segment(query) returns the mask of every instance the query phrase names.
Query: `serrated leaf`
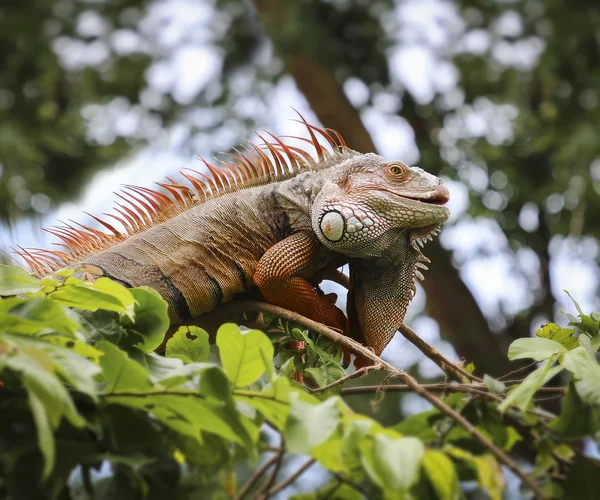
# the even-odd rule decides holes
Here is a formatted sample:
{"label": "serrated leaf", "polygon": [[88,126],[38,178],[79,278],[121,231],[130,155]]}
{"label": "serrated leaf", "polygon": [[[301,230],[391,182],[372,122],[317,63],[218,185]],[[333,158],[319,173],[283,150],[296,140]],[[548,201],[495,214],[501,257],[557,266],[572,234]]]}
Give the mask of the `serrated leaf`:
{"label": "serrated leaf", "polygon": [[310,453],[311,449],[329,438],[338,425],[340,414],[338,397],[332,397],[322,403],[315,405],[301,401],[297,396],[291,396],[291,406],[287,423],[284,434],[286,441],[286,445],[291,453],[304,454]]}
{"label": "serrated leaf", "polygon": [[195,326],[181,326],[167,342],[165,355],[168,357],[181,359],[184,363],[205,362],[209,361],[209,354],[210,350],[208,333],[204,330]]}
{"label": "serrated leaf", "polygon": [[462,495],[458,478],[453,462],[442,452],[428,449],[425,452],[423,459],[423,467],[427,477],[440,500],[456,500],[462,498]]}
{"label": "serrated leaf", "polygon": [[[499,405],[498,409],[503,412],[510,406],[514,404],[522,411],[526,410],[537,390],[562,370],[563,366],[550,367],[554,362],[553,358],[550,358],[538,368],[527,376],[515,389],[510,392],[505,400]],[[565,351],[569,353],[574,351]]]}
{"label": "serrated leaf", "polygon": [[48,295],[49,298],[62,305],[92,311],[96,311],[99,309],[116,312],[127,315],[133,322],[134,316],[134,308],[135,298],[129,289],[120,284],[102,276],[92,283],[84,282],[75,278],[67,278],[63,286]]}
{"label": "serrated leaf", "polygon": [[33,293],[38,292],[41,288],[39,281],[28,272],[21,268],[13,266],[0,265],[0,296],[14,296],[22,294]]}
{"label": "serrated leaf", "polygon": [[100,360],[102,371],[102,375],[107,384],[104,390],[107,393],[121,391],[136,390],[145,391],[150,390],[153,386],[148,373],[139,363],[128,358],[127,353],[121,350],[113,344],[107,341],[101,341],[96,344],[96,348],[104,353]]}
{"label": "serrated leaf", "polygon": [[536,361],[544,361],[551,357],[555,354],[565,352],[567,349],[556,341],[546,338],[520,338],[511,343],[508,352],[508,357],[510,360],[527,359],[533,359]]}
{"label": "serrated leaf", "polygon": [[419,439],[411,437],[405,437],[398,439],[393,439],[383,434],[376,434],[372,439],[364,440],[360,447],[362,454],[361,459],[364,469],[372,480],[387,493],[401,494],[409,489],[417,480],[425,450],[423,443]]}
{"label": "serrated leaf", "polygon": [[133,308],[133,312],[135,319],[135,323],[127,328],[133,330],[138,333],[142,341],[139,343],[135,344],[137,348],[146,353],[151,352],[158,348],[162,343],[170,323],[168,313],[168,303],[153,289],[146,287],[139,287],[129,289],[135,300]]}
{"label": "serrated leaf", "polygon": [[571,328],[563,328],[559,325],[555,323],[548,323],[537,329],[535,333],[537,337],[550,339],[559,343],[569,350],[575,347],[579,344],[577,337],[575,336],[576,330]]}
{"label": "serrated leaf", "polygon": [[290,410],[290,387],[289,380],[284,377],[279,377],[273,383],[266,387],[261,391],[248,391],[238,390],[235,392],[234,399],[245,403],[251,406],[261,413],[267,420],[275,426],[278,430],[283,431],[285,427]]}
{"label": "serrated leaf", "polygon": [[[217,332],[216,343],[219,349],[222,364],[226,374],[236,387],[245,387],[257,381],[266,369],[264,359],[272,360],[274,353],[274,349],[268,337],[262,332],[258,330],[251,330],[242,335],[237,325],[230,323],[221,326]],[[261,349],[265,354],[260,354]]]}

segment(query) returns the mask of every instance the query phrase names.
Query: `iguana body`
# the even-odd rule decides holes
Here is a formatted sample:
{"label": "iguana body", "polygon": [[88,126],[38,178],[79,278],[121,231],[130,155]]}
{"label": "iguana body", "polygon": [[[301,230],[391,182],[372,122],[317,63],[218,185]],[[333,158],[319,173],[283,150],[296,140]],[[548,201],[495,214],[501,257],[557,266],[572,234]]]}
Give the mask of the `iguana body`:
{"label": "iguana body", "polygon": [[[441,205],[449,199],[447,189],[441,180],[417,168],[410,168],[398,162],[386,162],[376,154],[360,154],[348,149],[336,133],[337,143],[326,132],[305,123],[318,156],[314,160],[303,150],[286,145],[277,138],[236,157],[224,170],[207,163],[212,175],[186,176],[196,191],[178,183],[162,184],[171,196],[143,188],[130,187],[125,193],[129,206],[120,205],[114,218],[126,227],[128,233],[122,233],[106,222],[98,219],[112,234],[85,227],[78,229],[68,226],[49,230],[61,238],[67,251],[29,250],[20,253],[38,274],[67,265],[80,264],[90,278],[105,275],[129,286],[151,286],[168,302],[171,321],[177,324],[210,311],[256,284],[267,301],[296,311],[313,319],[347,331],[345,318],[330,296],[325,296],[308,282],[316,273],[350,263],[352,282],[348,311],[351,318],[350,333],[380,353],[401,323],[412,294],[417,263],[424,259],[416,244],[431,235],[448,216],[448,210]],[[314,132],[326,137],[333,151],[328,150],[318,142]],[[379,300],[388,305],[379,309]]]}

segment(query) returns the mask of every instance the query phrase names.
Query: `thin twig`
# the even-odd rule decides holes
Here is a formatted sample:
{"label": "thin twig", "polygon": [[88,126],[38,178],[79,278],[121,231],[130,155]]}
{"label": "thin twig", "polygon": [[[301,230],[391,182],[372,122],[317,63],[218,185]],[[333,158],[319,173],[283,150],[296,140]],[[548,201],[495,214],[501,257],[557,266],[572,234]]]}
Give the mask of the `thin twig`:
{"label": "thin twig", "polygon": [[263,500],[272,496],[284,489],[291,484],[297,479],[309,468],[317,461],[313,458],[310,458],[293,473],[285,479],[268,490],[262,498]]}
{"label": "thin twig", "polygon": [[250,492],[254,485],[258,483],[263,475],[278,459],[278,454],[273,456],[263,463],[259,468],[255,470],[246,482],[237,495],[236,500],[242,500]]}
{"label": "thin twig", "polygon": [[[534,362],[529,363],[526,365],[516,369],[497,378],[499,381],[517,373],[527,370],[537,364],[537,361],[532,361]],[[504,381],[504,383],[510,382],[508,381]]]}
{"label": "thin twig", "polygon": [[377,371],[381,369],[381,365],[377,364],[373,366],[366,366],[359,369],[325,386],[313,389],[307,388],[310,393],[320,393],[342,384],[346,382],[362,376],[368,373],[373,371]]}
{"label": "thin twig", "polygon": [[[496,401],[500,403],[504,400],[501,396],[487,392],[485,384],[450,384],[441,383],[437,384],[421,384],[421,387],[430,392],[444,392],[446,391],[456,393],[461,392],[479,396]],[[344,388],[340,391],[342,396],[347,396],[385,392],[414,392],[414,389],[405,384],[396,384],[394,385],[363,386],[357,387]],[[526,411],[544,419],[552,419],[557,416],[542,409],[528,409]],[[542,387],[537,391],[546,392],[558,392],[563,393],[566,388],[558,387]]]}
{"label": "thin twig", "polygon": [[275,457],[276,459],[275,467],[267,480],[262,487],[258,491],[255,496],[257,498],[266,493],[271,488],[275,481],[281,467],[283,461],[283,457],[285,453],[285,447],[282,441],[282,448]]}
{"label": "thin twig", "polygon": [[260,302],[249,301],[231,302],[227,307],[233,310],[245,310],[266,312],[282,318],[289,321],[301,324],[333,340],[338,342],[375,363],[379,363],[394,376],[398,377],[415,392],[428,401],[435,407],[448,416],[463,428],[486,448],[502,463],[510,469],[525,483],[530,487],[539,498],[547,498],[532,478],[527,474],[503,451],[495,445],[466,419],[447,405],[436,396],[421,386],[413,377],[382,359],[360,343],[322,324],[280,307]]}
{"label": "thin twig", "polygon": [[421,338],[411,329],[407,325],[402,324],[399,329],[403,336],[412,343],[431,360],[439,366],[446,375],[461,383],[464,378],[478,382],[482,382],[482,379],[464,370],[457,364],[450,361],[446,358],[436,349]]}

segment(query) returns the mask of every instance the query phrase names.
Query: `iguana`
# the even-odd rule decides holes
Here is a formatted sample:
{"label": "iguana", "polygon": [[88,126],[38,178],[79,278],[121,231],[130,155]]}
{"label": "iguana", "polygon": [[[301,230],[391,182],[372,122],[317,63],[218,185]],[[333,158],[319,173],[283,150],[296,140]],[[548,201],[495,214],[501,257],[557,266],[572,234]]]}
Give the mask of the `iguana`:
{"label": "iguana", "polygon": [[[348,333],[380,354],[403,320],[407,305],[414,294],[414,280],[428,261],[419,250],[449,216],[447,188],[442,180],[416,167],[409,167],[398,161],[388,162],[375,153],[362,154],[348,148],[338,133],[316,127],[301,118],[310,138],[298,138],[315,149],[315,156],[272,135],[257,134],[263,142],[261,146],[251,143],[218,167],[203,159],[209,173],[181,171],[189,186],[167,179],[168,183],[158,183],[164,191],[129,185],[118,195],[122,200],[108,216],[126,228],[120,232],[112,223],[91,215],[108,233],[80,224],[55,227],[46,230],[61,239],[60,250],[22,249],[18,252],[36,275],[43,275],[60,268],[78,265],[88,279],[107,276],[129,287],[146,285],[156,289],[168,303],[171,322],[176,325],[210,311],[256,285],[269,303],[284,307]],[[335,296],[322,294],[310,278],[349,263],[351,284],[348,300],[349,326],[342,311],[334,305]]]}

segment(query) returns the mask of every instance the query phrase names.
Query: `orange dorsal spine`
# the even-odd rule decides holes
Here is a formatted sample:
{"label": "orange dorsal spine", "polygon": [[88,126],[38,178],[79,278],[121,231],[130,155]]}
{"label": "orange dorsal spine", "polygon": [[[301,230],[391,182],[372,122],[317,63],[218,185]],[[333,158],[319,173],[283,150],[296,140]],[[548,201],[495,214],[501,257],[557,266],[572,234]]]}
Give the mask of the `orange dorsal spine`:
{"label": "orange dorsal spine", "polygon": [[[124,230],[120,231],[112,224],[96,216],[85,213],[109,232],[103,231],[72,221],[74,225],[64,223],[44,230],[62,240],[56,243],[62,250],[55,250],[19,247],[13,250],[27,265],[35,276],[44,276],[57,270],[80,262],[85,256],[102,251],[150,228],[162,223],[191,208],[210,200],[241,189],[263,185],[288,179],[304,171],[326,168],[357,153],[348,148],[339,133],[328,129],[322,129],[309,124],[299,112],[300,117],[297,121],[306,127],[310,138],[291,137],[306,142],[313,147],[316,153],[316,159],[304,149],[284,143],[280,138],[265,130],[272,140],[265,139],[263,135],[256,133],[263,145],[249,143],[250,147],[242,145],[244,152],[234,148],[235,154],[224,153],[231,158],[228,162],[217,160],[222,166],[217,166],[200,157],[208,169],[209,175],[189,168],[180,173],[190,185],[182,184],[167,177],[167,182],[156,182],[165,192],[139,186],[125,185],[120,193],[115,193],[121,200],[114,208],[115,214],[104,214],[122,225]],[[319,142],[318,135],[326,139],[326,147]]]}

